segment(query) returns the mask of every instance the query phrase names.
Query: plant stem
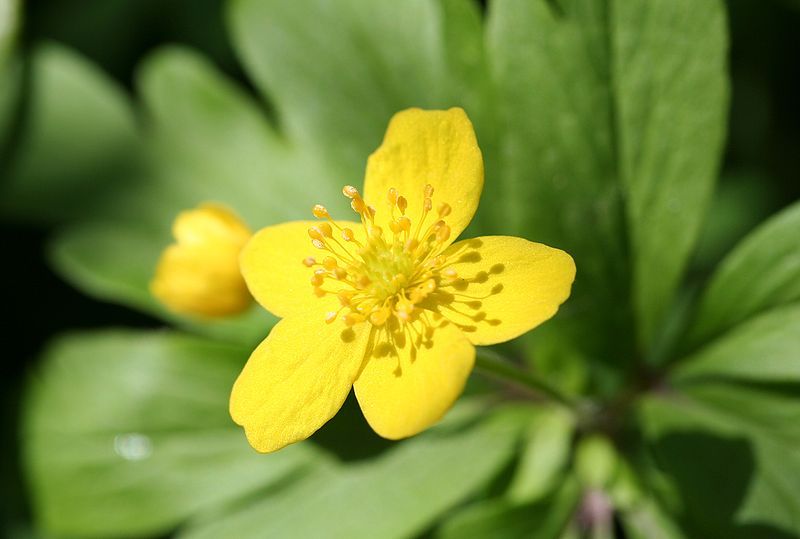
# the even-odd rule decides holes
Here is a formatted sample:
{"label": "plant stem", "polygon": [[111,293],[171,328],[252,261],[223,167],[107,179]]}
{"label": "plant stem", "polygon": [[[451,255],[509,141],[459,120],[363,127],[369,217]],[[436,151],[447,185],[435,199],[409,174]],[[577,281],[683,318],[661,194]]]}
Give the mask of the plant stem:
{"label": "plant stem", "polygon": [[523,371],[512,362],[494,351],[486,348],[476,348],[476,368],[484,373],[507,382],[533,390],[573,410],[577,407],[575,401],[567,396],[544,380],[531,373]]}

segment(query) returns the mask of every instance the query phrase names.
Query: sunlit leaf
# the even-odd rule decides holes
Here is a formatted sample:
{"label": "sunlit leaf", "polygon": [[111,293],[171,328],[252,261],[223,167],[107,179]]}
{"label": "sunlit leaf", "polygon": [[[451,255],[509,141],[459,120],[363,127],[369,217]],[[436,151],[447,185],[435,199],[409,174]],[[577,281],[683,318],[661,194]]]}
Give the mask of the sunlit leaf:
{"label": "sunlit leaf", "polygon": [[403,442],[374,460],[341,468],[324,467],[272,495],[255,499],[249,504],[224,516],[216,516],[187,529],[180,537],[195,539],[226,537],[248,538],[273,537],[318,537],[350,539],[397,538],[414,536],[428,527],[445,512],[488,483],[511,458],[520,433],[518,413],[507,417],[502,413],[461,429],[436,429]]}
{"label": "sunlit leaf", "polygon": [[518,466],[508,492],[508,496],[511,501],[519,503],[536,501],[548,493],[559,483],[569,458],[574,427],[574,418],[562,409],[554,407],[543,407],[539,413],[532,413]]}
{"label": "sunlit leaf", "polygon": [[575,289],[564,316],[580,316],[578,335],[588,354],[616,362],[634,355],[629,333],[631,300],[639,319],[641,341],[648,346],[669,303],[687,260],[710,193],[721,146],[726,100],[724,60],[726,38],[722,6],[719,1],[638,1],[613,4],[591,0],[567,2],[512,0],[490,4],[489,39],[490,57],[498,87],[501,160],[493,174],[500,177],[507,206],[502,209],[507,228],[566,249],[575,257],[579,272]]}
{"label": "sunlit leaf", "polygon": [[231,385],[248,354],[247,350],[163,332],[107,331],[74,335],[60,339],[47,350],[42,367],[34,377],[27,393],[24,426],[24,456],[31,484],[35,514],[43,529],[56,535],[106,538],[163,533],[191,516],[274,484],[321,458],[310,444],[297,445],[268,458],[255,454],[228,415],[227,404]]}
{"label": "sunlit leaf", "polygon": [[488,537],[500,539],[511,539],[523,537],[534,539],[557,539],[561,537],[578,502],[579,490],[575,479],[567,479],[553,495],[533,504],[515,504],[504,499],[491,500],[471,505],[458,512],[444,523],[436,535],[440,539],[478,539]]}
{"label": "sunlit leaf", "polygon": [[767,309],[800,299],[800,203],[795,203],[761,225],[744,239],[723,261],[714,275],[701,300],[697,316],[687,339],[690,345],[696,345]]}
{"label": "sunlit leaf", "polygon": [[773,309],[738,326],[702,349],[691,357],[685,359],[672,376],[673,380],[688,381],[693,378],[712,377],[738,378],[761,381],[784,382],[800,382],[800,304],[795,303],[790,305]]}

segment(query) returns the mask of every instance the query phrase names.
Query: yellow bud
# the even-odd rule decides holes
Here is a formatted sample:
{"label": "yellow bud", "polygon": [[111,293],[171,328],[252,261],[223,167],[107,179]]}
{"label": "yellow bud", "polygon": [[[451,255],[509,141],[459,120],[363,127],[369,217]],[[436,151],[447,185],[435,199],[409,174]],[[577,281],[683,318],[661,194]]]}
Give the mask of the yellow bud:
{"label": "yellow bud", "polygon": [[223,206],[208,203],[180,213],[173,224],[173,232],[176,242],[166,248],[160,257],[154,277],[150,284],[151,293],[170,310],[183,314],[209,318],[230,316],[246,310],[251,305],[251,297],[239,270],[239,254],[252,233],[237,215]]}

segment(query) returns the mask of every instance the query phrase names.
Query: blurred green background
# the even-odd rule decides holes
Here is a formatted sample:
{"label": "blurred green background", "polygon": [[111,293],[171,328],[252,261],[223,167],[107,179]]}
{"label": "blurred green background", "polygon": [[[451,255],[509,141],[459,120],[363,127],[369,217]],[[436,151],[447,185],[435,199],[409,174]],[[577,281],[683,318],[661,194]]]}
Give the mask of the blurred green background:
{"label": "blurred green background", "polygon": [[[242,157],[249,167],[267,166],[280,179],[300,170],[321,178],[311,202],[328,201],[342,182],[360,183],[360,177],[342,179],[337,183],[329,183],[313,162],[299,167],[304,155],[284,155],[280,139],[277,143],[256,117],[263,113],[272,117],[279,130],[287,129],[312,150],[322,143],[305,132],[315,126],[347,125],[349,116],[364,115],[382,117],[382,103],[373,110],[325,111],[325,87],[303,90],[303,78],[291,71],[273,73],[274,65],[263,65],[254,50],[258,49],[258,28],[248,34],[247,25],[257,24],[244,13],[233,14],[229,3],[215,0],[97,0],[71,1],[39,0],[18,5],[20,23],[13,49],[4,47],[0,28],[0,119],[0,180],[5,184],[0,203],[2,222],[2,241],[7,253],[1,269],[7,297],[4,336],[8,347],[2,362],[2,456],[1,460],[3,533],[13,537],[48,537],[47,533],[33,523],[31,481],[26,479],[22,467],[22,418],[24,385],[36,369],[47,342],[64,331],[110,327],[157,329],[168,327],[163,314],[124,279],[104,281],[103,273],[70,268],[70,264],[90,263],[101,269],[120,253],[100,247],[115,243],[115,231],[98,227],[91,222],[120,218],[129,225],[132,212],[150,207],[147,197],[155,196],[147,185],[129,195],[145,202],[117,201],[113,194],[126,190],[129,180],[143,174],[141,155],[144,138],[158,139],[156,153],[165,162],[176,162],[174,171],[165,165],[159,169],[168,183],[182,175],[225,175],[226,164],[241,162],[237,152],[246,157],[262,141],[268,149],[262,163]],[[800,3],[789,0],[730,0],[726,3],[729,46],[727,58],[731,89],[729,113],[719,179],[686,271],[685,283],[676,294],[677,299],[671,307],[676,319],[680,318],[682,298],[689,305],[722,258],[764,219],[800,199],[800,62]],[[392,491],[374,488],[375,483],[406,474],[425,458],[433,468],[437,458],[450,462],[465,459],[451,470],[453,482],[475,474],[475,486],[466,482],[426,506],[432,512],[428,516],[421,507],[408,506],[407,511],[419,516],[419,523],[410,523],[406,513],[396,515],[407,527],[388,525],[386,535],[376,528],[374,537],[393,536],[392,529],[403,529],[412,534],[453,537],[530,536],[525,523],[533,522],[538,537],[559,537],[558,532],[547,536],[542,530],[560,526],[549,522],[560,511],[570,513],[575,504],[559,504],[558,500],[576,498],[566,478],[561,486],[540,499],[530,494],[532,488],[517,497],[529,505],[502,501],[510,485],[513,499],[515,475],[520,473],[519,455],[525,451],[508,449],[517,442],[488,443],[493,437],[485,433],[468,433],[472,438],[450,441],[442,434],[441,448],[409,445],[405,454],[390,454],[393,459],[373,460],[394,446],[373,436],[359,417],[357,408],[348,402],[344,413],[315,437],[315,443],[343,462],[370,463],[355,476],[348,476],[342,487],[335,472],[326,468],[304,481],[292,479],[308,457],[297,452],[282,458],[274,477],[279,485],[291,484],[291,492],[284,505],[274,504],[260,511],[251,501],[241,536],[258,536],[259,518],[270,519],[304,505],[306,499],[324,494],[334,498],[341,492],[362,489],[370,495],[363,502],[367,511],[381,511],[380,504],[372,508],[367,501],[374,497],[392,500]],[[734,526],[731,521],[749,487],[748,480],[728,471],[754,467],[752,451],[742,437],[723,437],[694,431],[691,426],[673,433],[667,426],[661,441],[661,470],[677,482],[680,502],[662,502],[668,513],[673,510],[682,532],[667,532],[673,525],[631,524],[635,520],[612,523],[612,537],[682,537],[753,537],[800,537],[800,525],[796,519],[778,517],[766,523],[757,516],[748,524]],[[214,522],[225,522],[225,504],[213,506],[214,495],[232,504],[222,493],[214,493],[215,477],[201,481],[195,476],[207,468],[202,459],[228,460],[214,473],[236,475],[244,482],[253,475],[248,465],[252,456],[226,448],[239,443],[206,433],[217,454],[191,456],[176,449],[175,460],[196,458],[196,468],[187,467],[186,477],[176,475],[176,484],[165,488],[159,494],[169,499],[170,487],[180,491],[196,489],[202,499],[190,500],[174,514],[158,518],[159,499],[154,493],[152,501],[131,500],[132,507],[141,502],[142,511],[153,511],[152,531],[161,537],[185,517],[197,520],[199,508],[214,507],[215,514],[200,516],[196,534],[209,537],[227,537],[231,528],[214,528]],[[380,74],[386,78],[377,82],[364,80],[366,86],[379,88],[393,97],[387,103],[408,101],[407,95],[425,91],[424,84],[430,82],[431,103],[446,102],[449,89],[433,86],[443,80],[435,71],[435,62],[423,61],[424,49],[407,53],[354,57],[351,70],[338,73],[343,80],[331,85],[358,95],[359,78]],[[320,11],[301,12],[309,7],[286,8],[278,20],[287,22],[264,30],[276,47],[287,46],[283,53],[291,56],[292,32],[310,31],[301,37],[319,47],[344,48],[342,54],[357,54],[339,41],[347,32],[340,28],[354,20],[370,29],[371,3],[350,1],[312,3]],[[198,341],[182,342],[189,337],[170,334],[166,342],[128,337],[125,333],[93,342],[88,349],[62,341],[59,349],[48,353],[66,357],[64,377],[75,391],[97,391],[96,385],[81,386],[81,373],[73,371],[69,358],[94,351],[100,369],[103,357],[128,354],[130,342],[142,347],[142,361],[160,355],[173,358],[174,366],[163,373],[166,384],[192,370],[193,356],[207,354],[206,346],[229,346]],[[444,2],[448,19],[459,22],[443,32],[456,43],[450,51],[461,71],[449,74],[455,87],[481,69],[473,56],[483,54],[469,40],[457,41],[471,33],[478,21],[460,15],[466,2]],[[221,341],[245,343],[262,334],[270,319],[252,312],[244,322],[207,328],[166,316],[168,321],[192,332],[215,337]],[[593,379],[590,394],[624,395],[624,385],[601,359],[589,376]],[[355,164],[367,157],[332,139],[324,152],[336,171],[358,172]],[[797,379],[764,379],[748,385],[747,391],[763,391],[794,401],[798,398]],[[103,537],[118,534],[81,522],[81,500],[75,500],[74,507],[65,502],[43,502],[61,506],[58,511],[75,513],[73,533],[62,532],[67,535]],[[781,505],[783,514],[800,514],[800,485],[788,480],[781,497],[760,499],[761,505]],[[494,212],[503,212],[500,195],[488,195],[475,230],[508,233],[516,230],[501,230]],[[295,97],[278,92],[285,108],[277,110],[269,97],[270,77],[292,78],[298,89]],[[514,98],[464,83],[469,89],[458,95],[468,105]],[[233,346],[213,352],[231,358],[218,367],[223,381],[236,372],[241,350]],[[773,408],[763,410],[770,421],[782,414],[780,421],[800,426],[800,416],[776,400]],[[275,197],[274,206],[306,189],[302,186],[287,187],[288,179],[276,182],[283,194],[264,189],[264,197]],[[198,163],[192,171],[194,152],[206,151],[227,141],[230,147],[220,149],[220,160]],[[159,235],[148,230],[140,236],[135,227],[119,228],[127,237],[119,244],[129,246]],[[90,134],[86,137],[97,145],[90,148],[70,147],[72,124]],[[203,188],[185,187],[176,179],[172,200],[188,200],[205,192]],[[152,203],[152,222],[162,221],[166,230],[173,205]],[[391,35],[392,20],[373,31],[387,35],[387,48],[403,42],[404,34]],[[196,118],[190,106],[181,109],[181,101],[188,96],[207,108],[208,117]],[[222,428],[227,410],[204,410],[205,403],[194,403],[201,407],[191,413],[207,414]],[[146,267],[136,253],[128,252],[132,283]],[[555,12],[568,17],[580,2],[555,2],[547,3]],[[416,84],[402,77],[402,73],[426,72],[420,78],[422,89],[396,90],[399,86]],[[496,501],[459,516],[456,509],[472,499]],[[558,440],[560,425],[557,417],[544,420],[546,438]],[[494,128],[488,111],[485,117],[473,117],[480,136]],[[354,134],[367,145],[377,146],[380,134],[368,129]],[[564,387],[581,386],[567,368],[558,368],[553,375],[563,377]],[[424,475],[418,476],[406,477],[407,489],[425,491]],[[41,457],[57,459],[60,452],[81,451],[78,447],[64,448],[53,438],[52,454]],[[475,5],[480,16],[487,17],[503,0]],[[124,380],[136,375],[129,365],[107,374]],[[75,262],[70,253],[95,250],[100,254]],[[477,396],[492,390],[478,379],[470,393]],[[250,489],[268,499],[271,491],[254,480]],[[250,219],[260,211],[258,204],[237,209]],[[615,311],[612,323],[625,324],[632,313]],[[659,363],[659,337],[654,337],[651,351],[654,365]],[[196,140],[185,141],[172,133],[176,130],[197,133]],[[26,191],[23,184],[44,178],[44,188]],[[780,476],[780,458],[762,447],[760,455],[774,460]],[[491,171],[505,169],[489,157],[487,187],[491,181]],[[360,44],[369,50],[374,36],[364,30]],[[62,279],[64,274],[95,297],[83,294]],[[308,18],[320,18],[319,26],[308,31],[302,22]],[[472,469],[474,460],[495,461],[482,471]],[[298,52],[298,71],[315,69],[313,60],[304,65]],[[107,513],[112,530],[114,517],[124,524],[125,515],[113,515],[111,504]],[[559,236],[557,231],[545,232],[545,239],[532,233],[525,235],[541,240]],[[488,145],[481,144],[487,156],[504,154]],[[194,50],[193,54],[182,48],[163,51],[162,46],[175,44]],[[524,343],[503,350],[513,355],[528,345]],[[0,1],[7,17],[16,3]],[[787,240],[786,251],[797,253],[797,244]],[[585,459],[602,468],[603,456]],[[93,109],[104,121],[82,116]],[[800,362],[800,350],[790,351],[795,365]],[[137,438],[120,440],[137,450]],[[669,328],[663,337],[665,350],[670,349]],[[713,463],[719,461],[719,455],[726,455],[725,463],[715,470]],[[252,186],[241,197],[246,200],[247,193],[259,192],[259,186]],[[53,478],[68,485],[75,477]],[[554,348],[558,346],[560,334],[553,330]],[[603,342],[592,351],[603,357]],[[147,536],[147,525],[132,535]],[[399,18],[397,27],[415,25]],[[800,335],[800,327],[790,326],[787,331]],[[707,54],[701,43],[697,44],[698,55]],[[526,229],[511,217],[511,227]],[[589,444],[585,452],[604,451]],[[710,479],[692,482],[710,471]],[[727,398],[724,390],[719,389],[718,401]],[[258,1],[245,3],[257,12]],[[651,427],[656,431],[662,428],[654,418]],[[641,519],[660,519],[649,512]],[[622,343],[620,353],[632,357],[628,351]],[[53,265],[60,266],[61,276],[54,274]],[[663,535],[649,535],[646,530],[657,530]],[[375,62],[365,67],[357,65],[361,61]],[[228,88],[229,80],[237,85],[235,91]],[[748,400],[741,400],[730,409],[736,409]],[[542,340],[549,335],[546,327],[542,329]],[[470,495],[466,498],[455,494],[460,490]],[[686,26],[691,27],[691,13],[687,15]],[[89,241],[93,234],[99,238],[97,244]],[[685,50],[692,51],[695,45],[689,42]],[[682,43],[680,35],[674,35],[675,43]],[[53,424],[69,420],[56,417]],[[218,390],[212,381],[209,393]],[[506,195],[516,188],[512,181]],[[580,166],[564,173],[580,172]],[[510,523],[506,530],[497,523]],[[245,54],[235,54],[235,45]],[[654,57],[654,72],[660,59]],[[296,207],[308,206],[303,199]],[[254,143],[250,135],[262,137]],[[574,337],[570,329],[562,334]],[[475,110],[491,110],[476,105]],[[563,50],[572,51],[568,42]],[[92,371],[91,363],[82,368]],[[416,1],[415,7],[428,4]],[[140,132],[143,124],[151,127]],[[53,523],[64,517],[54,516]],[[320,72],[321,81],[328,74]],[[660,411],[650,410],[655,417]]]}

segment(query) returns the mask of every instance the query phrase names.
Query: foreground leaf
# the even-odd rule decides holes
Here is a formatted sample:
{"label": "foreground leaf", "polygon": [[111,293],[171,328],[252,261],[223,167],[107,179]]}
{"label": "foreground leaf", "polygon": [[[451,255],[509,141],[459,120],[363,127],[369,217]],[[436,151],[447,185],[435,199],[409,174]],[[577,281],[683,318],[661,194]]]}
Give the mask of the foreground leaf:
{"label": "foreground leaf", "polygon": [[[724,14],[721,2],[681,0],[614,2],[586,0],[556,2],[513,0],[491,4],[488,37],[490,58],[498,88],[502,154],[493,176],[502,178],[504,225],[519,233],[564,248],[574,256],[580,274],[565,316],[578,311],[582,320],[572,325],[587,354],[619,365],[619,358],[636,356],[629,332],[631,301],[638,317],[641,346],[647,349],[670,302],[689,255],[708,199],[720,153],[726,107]],[[676,33],[686,37],[679,44],[674,41]],[[631,236],[626,238],[625,224],[631,228]]]}
{"label": "foreground leaf", "polygon": [[796,303],[790,305],[773,309],[738,326],[689,358],[685,359],[672,375],[673,380],[685,383],[697,378],[708,377],[734,378],[768,382],[800,382],[800,304]]}
{"label": "foreground leaf", "polygon": [[768,220],[747,236],[722,262],[701,299],[691,333],[687,338],[688,346],[695,346],[729,329],[739,323],[770,308],[800,299],[800,203],[795,203]]}
{"label": "foreground leaf", "polygon": [[47,350],[40,373],[33,379],[26,398],[24,425],[24,454],[36,517],[43,529],[56,535],[107,538],[164,533],[193,515],[274,484],[321,458],[310,444],[295,446],[266,459],[254,453],[228,416],[227,403],[231,385],[248,354],[246,350],[167,333],[146,333],[127,331],[108,331],[63,337]]}
{"label": "foreground leaf", "polygon": [[644,402],[642,420],[660,466],[677,488],[683,501],[683,513],[680,517],[690,536],[759,537],[794,538],[800,526],[796,510],[796,501],[800,495],[800,459],[795,448],[800,441],[800,409],[797,391],[790,395],[723,384],[699,384],[683,390],[688,398],[651,398]]}
{"label": "foreground leaf", "polygon": [[579,489],[576,481],[569,477],[554,494],[534,504],[516,504],[504,499],[496,499],[478,503],[467,507],[446,521],[435,536],[440,539],[461,539],[490,537],[500,539],[511,539],[523,537],[534,539],[556,539],[561,537],[578,503]]}
{"label": "foreground leaf", "polygon": [[507,416],[501,414],[460,429],[439,428],[405,441],[376,459],[344,468],[318,468],[316,472],[270,496],[263,497],[227,515],[216,516],[187,529],[180,537],[195,539],[235,537],[244,539],[266,537],[318,537],[350,539],[395,538],[415,536],[427,528],[446,511],[488,483],[512,457],[519,434],[519,414]]}

